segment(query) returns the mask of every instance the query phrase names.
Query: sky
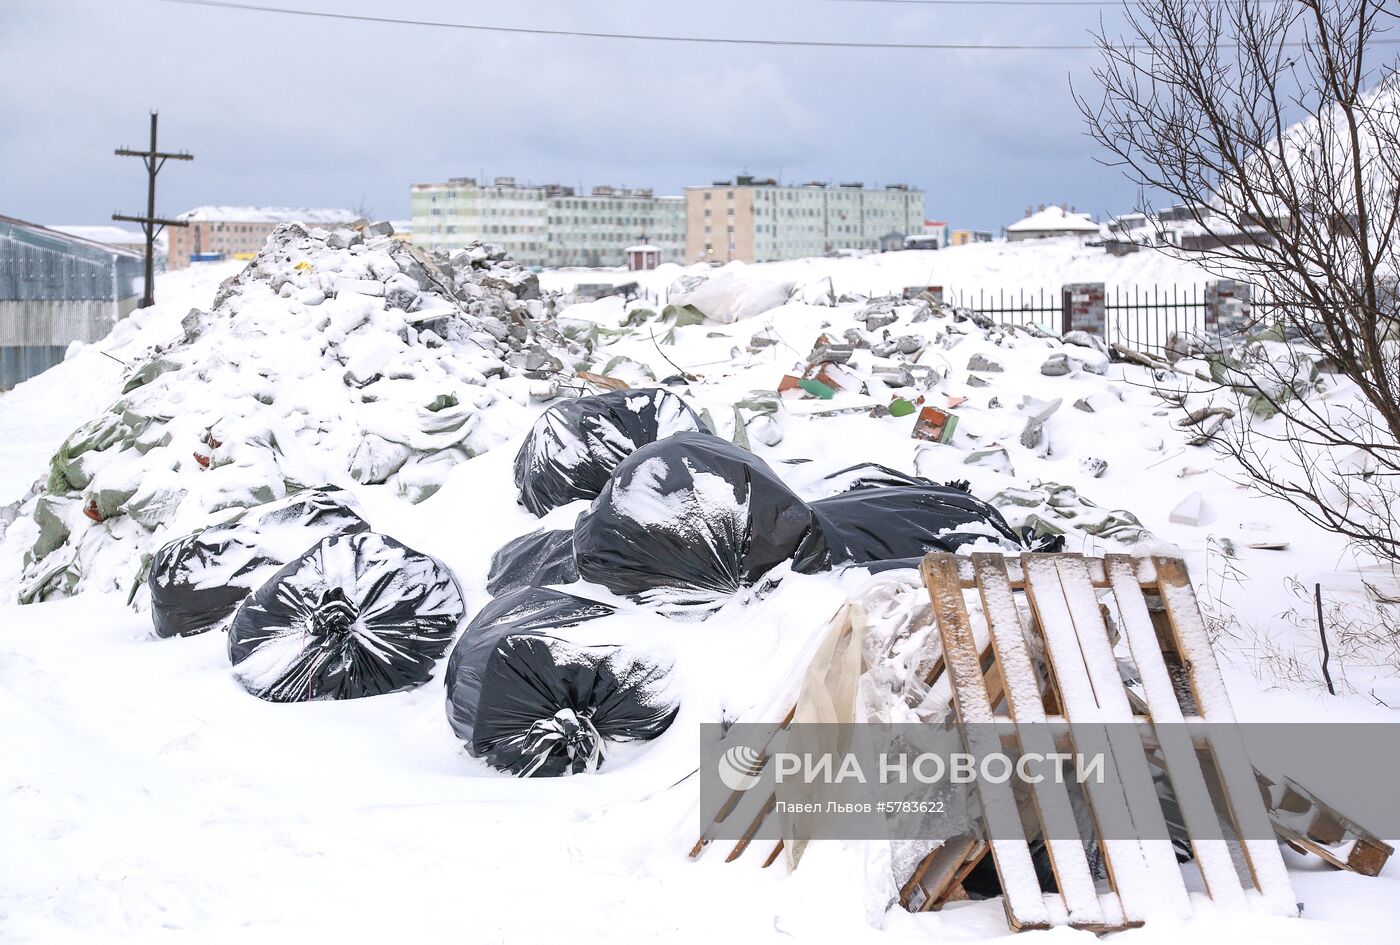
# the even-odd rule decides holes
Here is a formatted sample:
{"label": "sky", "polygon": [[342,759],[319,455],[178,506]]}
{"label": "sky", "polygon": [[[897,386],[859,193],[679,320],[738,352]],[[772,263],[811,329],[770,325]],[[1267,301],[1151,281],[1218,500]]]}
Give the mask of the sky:
{"label": "sky", "polygon": [[[113,148],[146,146],[149,110],[159,110],[162,150],[190,150],[194,162],[168,164],[159,179],[158,211],[166,216],[208,203],[350,207],[380,218],[405,218],[410,184],[465,176],[513,176],[524,182],[651,187],[664,194],[746,172],[791,182],[818,180],[909,184],[927,191],[927,215],[955,226],[998,231],[1034,206],[1056,202],[1101,216],[1133,207],[1136,192],[1116,169],[1103,166],[1071,96],[1071,85],[1093,91],[1094,52],[849,50],[697,45],[494,34],[306,18],[178,5],[152,0],[0,0],[0,213],[47,224],[93,224],[144,210],[146,176],[139,160],[113,156]],[[517,0],[510,4],[447,0],[262,0],[266,5],[482,24],[665,34],[901,42],[1087,42],[1100,17],[1112,28],[1121,15],[1111,8],[950,6],[844,0],[594,0]]]}

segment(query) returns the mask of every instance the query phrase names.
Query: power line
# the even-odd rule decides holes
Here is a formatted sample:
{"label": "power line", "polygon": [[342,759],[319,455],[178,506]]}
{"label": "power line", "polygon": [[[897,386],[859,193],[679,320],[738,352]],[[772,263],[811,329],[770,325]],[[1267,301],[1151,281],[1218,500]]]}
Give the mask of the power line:
{"label": "power line", "polygon": [[[1022,7],[1115,7],[1152,5],[1153,0],[822,0],[822,2],[851,3],[871,3],[934,6],[999,6]],[[1239,0],[1193,0],[1209,6],[1217,6],[1235,3]],[[1294,3],[1300,0],[1259,0],[1268,4]]]}
{"label": "power line", "polygon": [[[225,0],[160,0],[166,3],[242,11],[370,23],[412,26],[491,33],[651,42],[778,47],[944,51],[1096,51],[1101,47],[1095,43],[1031,44],[1005,43],[936,43],[803,40],[629,33],[501,26],[342,13],[278,7]],[[1143,50],[1150,48],[1142,44],[1112,43],[1114,49]],[[1374,45],[1391,45],[1400,43],[1400,39],[1373,39],[1369,42]],[[1220,47],[1233,48],[1234,43],[1220,43]],[[1284,43],[1288,46],[1301,46],[1301,43]]]}

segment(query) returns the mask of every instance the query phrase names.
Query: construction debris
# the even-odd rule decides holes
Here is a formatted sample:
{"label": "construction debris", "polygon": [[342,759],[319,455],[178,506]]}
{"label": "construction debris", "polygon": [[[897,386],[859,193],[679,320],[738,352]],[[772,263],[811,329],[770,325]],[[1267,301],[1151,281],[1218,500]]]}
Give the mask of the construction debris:
{"label": "construction debris", "polygon": [[1193,526],[1199,526],[1207,523],[1212,519],[1213,515],[1202,494],[1197,492],[1188,496],[1173,509],[1169,516],[1169,522]]}
{"label": "construction debris", "polygon": [[913,438],[944,444],[951,443],[959,420],[955,414],[930,406],[925,406],[920,412],[911,434]]}

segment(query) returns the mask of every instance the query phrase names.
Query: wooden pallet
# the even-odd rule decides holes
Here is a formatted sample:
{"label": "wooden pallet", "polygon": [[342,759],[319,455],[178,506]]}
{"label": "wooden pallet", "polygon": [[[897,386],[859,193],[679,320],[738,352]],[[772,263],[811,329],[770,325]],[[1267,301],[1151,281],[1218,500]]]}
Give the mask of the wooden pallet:
{"label": "wooden pallet", "polygon": [[[1094,731],[1083,723],[1232,721],[1233,717],[1183,564],[1178,559],[1049,555],[957,557],[931,554],[921,568],[939,632],[931,634],[917,673],[933,694],[998,719],[1026,725],[1027,750],[1045,751],[1046,723],[1074,721],[1078,732]],[[1201,811],[1227,807],[1236,825],[1251,823],[1247,836],[1259,836],[1259,816],[1267,817],[1277,837],[1340,868],[1375,876],[1394,849],[1289,779],[1277,786],[1243,763],[1242,746],[1186,737],[1183,725],[1166,725],[1145,743],[1107,745],[1116,760],[1122,754],[1119,784],[1099,789],[1089,804],[1136,818],[1161,837],[1160,809],[1130,808],[1128,793],[1143,799],[1146,765],[1167,771],[1187,817],[1193,853],[1212,900],[1237,906],[1251,900],[1271,913],[1297,914],[1287,878],[1273,842],[1226,840],[1201,819]],[[1099,848],[1111,873],[1107,891],[1096,888],[1083,845],[1056,839],[1046,844],[1058,891],[1020,889],[1006,899],[1013,928],[1067,925],[1104,931],[1134,925],[1159,912],[1182,913],[1190,908],[1180,873],[1165,841],[1108,842]],[[988,852],[1000,868],[996,850],[983,836],[963,835],[937,844],[918,864],[901,889],[900,902],[909,911],[928,911],[966,897],[962,883]],[[765,869],[783,852],[784,844],[752,843],[773,809],[773,798],[734,793],[695,843],[690,857],[700,856],[721,824],[732,818],[746,827],[725,857],[730,863],[755,848]],[[1024,849],[1039,839],[1043,824],[1055,824],[1051,837],[1069,836],[1070,799],[1064,785],[1043,782],[1024,794],[1000,800],[1003,814],[1009,804],[1026,827]],[[1123,687],[1111,650],[1123,639],[1142,677],[1142,695]],[[1026,857],[1019,842],[999,851],[1025,876]],[[771,745],[794,719],[791,707],[780,719],[774,712]],[[972,620],[963,597],[976,590],[985,619]],[[1220,749],[1235,760],[1223,769],[1214,764]],[[1042,627],[1058,626],[1053,647]],[[1122,777],[1136,784],[1132,792],[1123,790]],[[950,667],[944,652],[958,654]]]}
{"label": "wooden pallet", "polygon": [[1287,777],[1279,785],[1256,772],[1260,788],[1264,792],[1275,833],[1300,853],[1316,855],[1332,866],[1373,877],[1378,876],[1395,848],[1331,807],[1306,788]]}
{"label": "wooden pallet", "polygon": [[[1205,763],[1183,725],[1156,726],[1157,744],[1149,747],[1123,723],[1234,722],[1233,713],[1183,563],[1176,559],[1025,554],[1017,561],[994,555],[931,554],[921,563],[952,684],[955,713],[974,754],[992,747],[974,744],[997,718],[965,593],[976,590],[994,651],[997,678],[1024,751],[1044,751],[1048,722],[1069,722],[1076,750],[1108,759],[1104,781],[1088,780],[1083,787],[1093,819],[1132,824],[1138,837],[1165,838],[1165,823],[1151,783],[1151,759],[1163,764],[1182,803],[1193,850],[1212,899],[1227,904],[1251,903],[1272,914],[1296,915],[1296,905],[1277,845],[1272,839],[1222,840],[1219,825],[1202,821],[1214,797],[1229,814],[1235,837],[1271,837],[1270,820],[1241,744],[1228,724],[1210,728]],[[1038,836],[1075,836],[1066,787],[1046,780],[1030,791],[1039,828],[1017,831],[1017,803],[1008,785],[977,784],[992,837],[989,848],[1002,883],[1009,925],[1014,929],[1067,925],[1102,931],[1140,924],[1155,916],[1188,914],[1190,901],[1169,840],[1092,836],[1108,872],[1107,891],[1096,888],[1082,844],[1051,839],[1046,846],[1057,890],[1043,890],[1030,865],[1030,845]],[[1113,598],[1119,627],[1142,677],[1146,714],[1136,710],[1119,674],[1101,598]],[[1163,619],[1154,620],[1146,599],[1148,594],[1161,598]],[[1024,620],[1016,595],[1024,595],[1033,619]],[[1044,652],[1043,665],[1031,655]]]}

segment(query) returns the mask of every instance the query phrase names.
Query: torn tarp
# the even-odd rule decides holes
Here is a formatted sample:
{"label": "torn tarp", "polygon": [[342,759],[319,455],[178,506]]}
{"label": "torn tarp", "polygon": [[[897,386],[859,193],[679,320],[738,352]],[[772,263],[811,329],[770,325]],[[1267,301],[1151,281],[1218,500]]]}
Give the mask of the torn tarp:
{"label": "torn tarp", "polygon": [[810,572],[828,566],[829,554],[813,511],[758,457],[719,438],[703,433],[680,433],[639,450],[621,464],[592,506],[577,521],[573,540],[579,576],[664,611],[707,610],[719,607],[733,594],[756,583],[775,566],[790,560],[796,571]]}
{"label": "torn tarp", "polygon": [[626,389],[570,400],[553,405],[540,416],[515,457],[514,476],[521,503],[538,516],[576,499],[591,499],[597,496],[618,464],[637,449],[680,431],[704,431],[701,420],[679,395],[660,388]]}
{"label": "torn tarp", "polygon": [[669,668],[627,653],[617,646],[580,646],[546,632],[572,627],[615,613],[610,606],[546,588],[524,588],[493,600],[472,620],[451,654],[445,680],[449,721],[470,754],[519,776],[556,776],[596,770],[604,761],[604,741],[632,741],[656,738],[672,723],[678,707],[667,686]]}

